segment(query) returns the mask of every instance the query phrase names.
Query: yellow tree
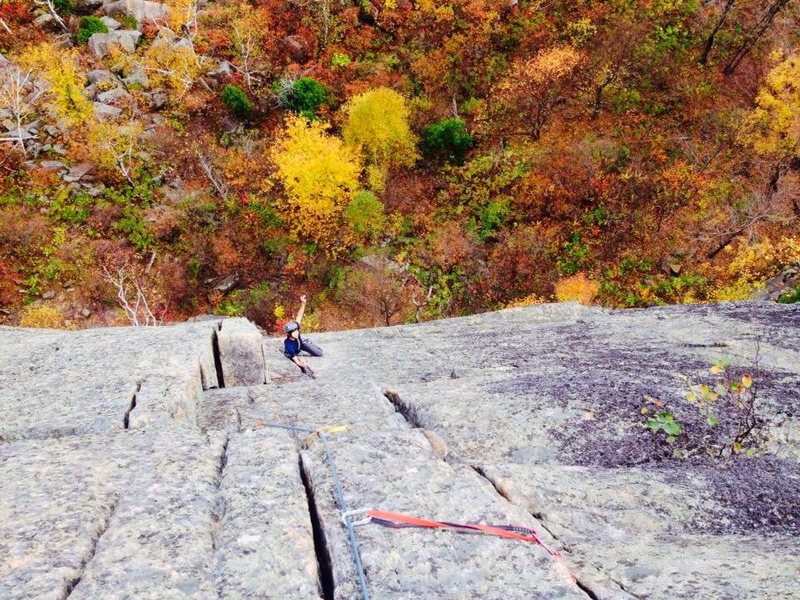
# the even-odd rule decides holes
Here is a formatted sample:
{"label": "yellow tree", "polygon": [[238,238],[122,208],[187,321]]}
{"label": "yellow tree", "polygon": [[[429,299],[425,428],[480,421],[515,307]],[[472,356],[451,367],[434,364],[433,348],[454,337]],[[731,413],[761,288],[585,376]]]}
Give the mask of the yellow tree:
{"label": "yellow tree", "polygon": [[745,138],[759,154],[777,156],[782,159],[794,160],[800,157],[800,55],[795,54],[789,57],[772,69],[765,79],[764,86],[756,97],[756,106],[746,121]]}
{"label": "yellow tree", "polygon": [[49,89],[47,93],[48,104],[57,119],[63,120],[69,125],[78,125],[94,114],[91,102],[82,95],[86,77],[78,70],[76,51],[60,48],[50,43],[43,43],[26,50],[16,61],[22,67],[30,70],[35,77],[47,83]]}
{"label": "yellow tree", "polygon": [[271,67],[267,50],[272,40],[275,36],[268,28],[269,16],[264,7],[254,8],[249,4],[244,3],[237,7],[236,16],[231,22],[232,39],[237,57],[235,68],[241,72],[248,89],[252,89],[257,86],[262,84],[271,71]]}
{"label": "yellow tree", "polygon": [[283,134],[274,147],[271,156],[278,170],[278,176],[286,191],[287,201],[281,212],[292,231],[299,236],[316,242],[328,252],[336,252],[336,236],[342,221],[344,209],[357,189],[360,171],[359,156],[354,150],[326,132],[327,126],[321,122],[293,116],[288,120]]}
{"label": "yellow tree", "polygon": [[382,189],[388,170],[393,167],[406,166],[413,164],[417,158],[416,139],[408,123],[409,109],[403,96],[392,90],[381,87],[357,95],[345,107],[347,118],[343,128],[343,134],[346,144],[364,154],[368,163],[368,173],[371,186],[377,190]]}
{"label": "yellow tree", "polygon": [[496,126],[508,121],[510,113],[518,116],[509,120],[513,123],[523,121],[514,131],[530,135],[534,141],[540,138],[542,129],[555,108],[562,100],[569,84],[574,78],[582,61],[582,55],[571,46],[558,46],[543,51],[530,58],[515,63],[499,87],[498,95],[501,105],[501,114]]}

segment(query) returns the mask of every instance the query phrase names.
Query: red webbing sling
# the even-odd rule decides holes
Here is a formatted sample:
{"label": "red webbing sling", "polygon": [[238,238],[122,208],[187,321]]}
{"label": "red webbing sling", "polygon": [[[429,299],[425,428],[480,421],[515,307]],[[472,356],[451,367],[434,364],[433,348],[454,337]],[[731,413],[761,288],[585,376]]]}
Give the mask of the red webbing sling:
{"label": "red webbing sling", "polygon": [[463,524],[429,520],[402,514],[378,510],[367,510],[366,515],[370,522],[387,527],[396,528],[427,528],[450,529],[462,532],[477,532],[498,537],[540,544],[550,555],[561,559],[560,553],[550,548],[545,544],[534,530],[520,526],[506,525]]}

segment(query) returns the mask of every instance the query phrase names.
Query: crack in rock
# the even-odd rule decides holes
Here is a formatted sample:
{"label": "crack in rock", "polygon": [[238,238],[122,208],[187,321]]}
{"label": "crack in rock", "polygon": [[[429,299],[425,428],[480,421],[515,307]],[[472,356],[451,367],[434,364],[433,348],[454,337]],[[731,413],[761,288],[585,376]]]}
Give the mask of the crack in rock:
{"label": "crack in rock", "polygon": [[219,341],[218,333],[221,329],[221,322],[215,331],[212,332],[212,348],[216,373],[219,389],[225,388],[224,376],[223,371]]}
{"label": "crack in rock", "polygon": [[92,539],[88,553],[82,559],[76,576],[66,581],[59,600],[65,600],[71,595],[82,579],[87,567],[95,557],[99,541],[108,529],[112,518],[116,511],[119,502],[119,498],[114,496],[108,511],[103,517],[96,529],[95,535]]}
{"label": "crack in rock", "polygon": [[134,393],[133,392],[129,406],[124,415],[123,419],[123,423],[124,429],[129,429],[130,421],[130,415],[132,411],[136,408],[137,399],[137,395],[140,391],[143,383],[143,381],[138,381]]}
{"label": "crack in rock", "polygon": [[424,428],[424,426],[421,422],[418,411],[414,405],[403,400],[398,393],[387,390],[382,393],[394,407],[395,411],[399,413],[413,428]]}
{"label": "crack in rock", "polygon": [[302,482],[305,489],[312,527],[314,547],[318,569],[318,582],[323,600],[335,600],[335,582],[331,556],[320,515],[317,506],[313,485],[303,461],[302,454],[298,453],[299,461],[299,468]]}

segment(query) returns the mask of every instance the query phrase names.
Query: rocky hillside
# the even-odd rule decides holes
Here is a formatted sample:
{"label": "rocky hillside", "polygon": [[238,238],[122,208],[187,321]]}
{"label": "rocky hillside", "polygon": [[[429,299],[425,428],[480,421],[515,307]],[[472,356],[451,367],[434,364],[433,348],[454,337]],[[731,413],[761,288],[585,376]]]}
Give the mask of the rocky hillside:
{"label": "rocky hillside", "polygon": [[385,528],[374,522],[353,527],[367,593],[373,598],[551,599],[556,598],[793,598],[798,590],[800,543],[800,313],[796,307],[754,302],[613,312],[570,304],[544,305],[416,325],[315,335],[326,356],[310,359],[317,379],[306,377],[280,354],[281,340],[263,337],[244,319],[209,320],[172,326],[86,330],[78,332],[0,328],[0,594],[4,598],[360,598],[364,596],[340,510],[366,508],[455,523],[511,524],[536,531],[540,543],[449,530]]}
{"label": "rocky hillside", "polygon": [[131,323],[124,304],[149,307],[136,318],[175,323],[199,314],[243,316],[274,332],[302,293],[312,298],[314,322],[323,330],[408,323],[554,300],[577,300],[615,308],[747,299],[760,292],[787,303],[800,299],[798,217],[800,176],[799,3],[791,0],[674,0],[591,2],[504,0],[257,0],[0,0],[0,324],[72,328]]}

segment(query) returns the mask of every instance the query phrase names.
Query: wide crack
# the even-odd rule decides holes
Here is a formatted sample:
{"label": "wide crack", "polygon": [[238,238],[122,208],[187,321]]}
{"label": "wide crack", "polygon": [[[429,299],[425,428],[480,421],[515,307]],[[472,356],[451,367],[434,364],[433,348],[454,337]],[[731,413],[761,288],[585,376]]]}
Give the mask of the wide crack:
{"label": "wide crack", "polygon": [[322,522],[316,503],[313,486],[306,468],[303,462],[302,454],[299,454],[299,467],[301,478],[306,494],[312,528],[314,546],[318,569],[318,579],[323,600],[335,600],[335,585],[331,555],[329,549]]}
{"label": "wide crack", "polygon": [[[212,348],[217,379],[219,388],[225,388],[224,376],[223,372],[218,335],[218,330],[214,330],[212,333]],[[217,328],[221,330],[221,323]]]}
{"label": "wide crack", "polygon": [[143,381],[138,381],[134,393],[133,392],[129,406],[124,415],[123,420],[124,429],[129,429],[130,421],[130,415],[132,411],[136,408],[137,400],[137,395],[140,391],[143,383]]}
{"label": "wide crack", "polygon": [[[226,502],[221,490],[224,473],[225,468],[227,464],[227,455],[230,438],[226,437],[223,444],[218,461],[216,474],[214,480],[214,501],[211,511],[211,534],[212,552],[215,556],[219,546],[218,538],[220,529],[227,510]],[[218,577],[216,583],[218,597],[222,596],[224,581],[222,577]]]}
{"label": "wide crack", "polygon": [[99,542],[107,530],[114,515],[119,501],[118,497],[114,497],[107,513],[103,517],[96,530],[95,535],[92,539],[88,553],[83,557],[79,566],[77,575],[67,581],[58,600],[66,600],[73,592],[80,582],[88,566],[94,558],[96,554]]}
{"label": "wide crack", "polygon": [[418,411],[415,406],[403,400],[398,393],[386,390],[388,391],[384,391],[384,395],[394,407],[395,411],[401,415],[413,428],[424,428],[424,426],[421,422]]}

